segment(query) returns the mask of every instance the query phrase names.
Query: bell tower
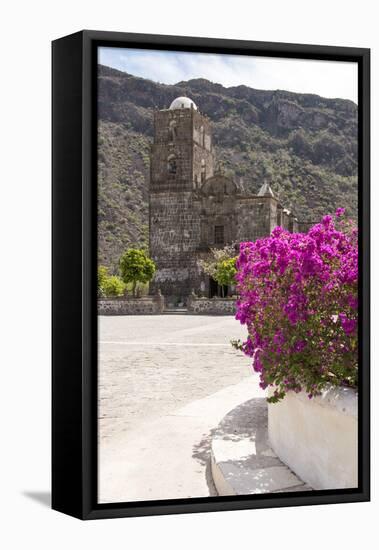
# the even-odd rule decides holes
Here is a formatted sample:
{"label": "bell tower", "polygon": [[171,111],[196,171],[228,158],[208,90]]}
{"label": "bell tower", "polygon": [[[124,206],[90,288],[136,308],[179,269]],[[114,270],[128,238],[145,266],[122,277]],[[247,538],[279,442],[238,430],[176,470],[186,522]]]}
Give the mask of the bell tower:
{"label": "bell tower", "polygon": [[150,291],[155,292],[159,287],[170,303],[185,302],[192,289],[196,286],[199,275],[196,263],[196,254],[200,241],[200,222],[195,203],[196,196],[198,191],[207,178],[214,175],[214,158],[210,120],[200,113],[192,100],[186,97],[179,97],[172,102],[169,109],[159,110],[154,113],[154,140],[151,151],[150,176],[150,221],[149,225],[150,255],[157,265],[157,269]]}
{"label": "bell tower", "polygon": [[201,114],[192,100],[186,97],[179,97],[173,101],[169,109],[154,112],[154,141],[151,154],[151,166],[150,179],[151,191],[165,190],[176,191],[190,191],[198,188],[205,179],[212,176],[214,171],[214,160],[212,146],[211,128],[208,118]]}

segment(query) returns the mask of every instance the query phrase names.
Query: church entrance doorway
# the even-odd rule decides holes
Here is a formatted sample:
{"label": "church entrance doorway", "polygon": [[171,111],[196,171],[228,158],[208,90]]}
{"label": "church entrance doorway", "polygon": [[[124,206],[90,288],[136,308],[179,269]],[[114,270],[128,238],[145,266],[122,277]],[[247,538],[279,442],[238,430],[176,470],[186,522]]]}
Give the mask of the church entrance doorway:
{"label": "church entrance doorway", "polygon": [[226,285],[220,285],[211,277],[210,276],[209,283],[209,297],[212,298],[215,296],[224,298],[228,296],[228,286]]}

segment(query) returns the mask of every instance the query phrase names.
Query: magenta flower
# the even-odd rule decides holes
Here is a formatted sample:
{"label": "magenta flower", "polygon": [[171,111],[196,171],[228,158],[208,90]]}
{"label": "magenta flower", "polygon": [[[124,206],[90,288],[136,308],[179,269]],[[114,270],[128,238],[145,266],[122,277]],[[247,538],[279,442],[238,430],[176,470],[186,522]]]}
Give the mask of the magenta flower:
{"label": "magenta flower", "polygon": [[348,301],[348,305],[353,309],[357,309],[358,307],[358,299],[356,296],[352,295],[349,295],[347,301]]}
{"label": "magenta flower", "polygon": [[299,352],[303,351],[306,346],[306,342],[303,340],[300,340],[296,341],[293,347],[293,348],[295,352]]}
{"label": "magenta flower", "polygon": [[[240,297],[237,303],[236,318],[248,328],[249,336],[242,349],[252,360],[254,371],[259,373],[262,388],[266,388],[268,379],[279,389],[275,399],[281,399],[287,391],[299,391],[303,389],[311,396],[317,395],[327,383],[356,385],[357,381],[357,368],[358,250],[356,229],[346,221],[336,223],[332,216],[324,216],[321,223],[314,225],[306,234],[291,233],[279,227],[275,228],[270,236],[256,241],[241,243],[237,265],[237,287]],[[343,217],[344,209],[337,209],[336,221]]]}
{"label": "magenta flower", "polygon": [[345,332],[345,334],[350,335],[355,332],[357,325],[357,321],[354,319],[348,319],[345,313],[341,313],[340,312],[339,317],[342,327]]}
{"label": "magenta flower", "polygon": [[339,209],[338,207],[335,213],[336,217],[338,218],[342,217],[345,213],[345,208],[340,207]]}

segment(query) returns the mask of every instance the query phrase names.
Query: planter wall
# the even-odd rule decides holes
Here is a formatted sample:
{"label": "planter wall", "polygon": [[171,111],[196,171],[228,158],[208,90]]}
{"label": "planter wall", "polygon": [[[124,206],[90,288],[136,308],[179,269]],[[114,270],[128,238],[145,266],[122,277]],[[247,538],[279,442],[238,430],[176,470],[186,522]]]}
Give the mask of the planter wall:
{"label": "planter wall", "polygon": [[268,405],[268,429],[270,445],[281,460],[297,475],[314,489],[355,488],[358,484],[358,453],[357,392],[347,388],[340,388],[326,390],[321,396],[311,399],[303,392],[299,393],[290,392],[281,402]]}

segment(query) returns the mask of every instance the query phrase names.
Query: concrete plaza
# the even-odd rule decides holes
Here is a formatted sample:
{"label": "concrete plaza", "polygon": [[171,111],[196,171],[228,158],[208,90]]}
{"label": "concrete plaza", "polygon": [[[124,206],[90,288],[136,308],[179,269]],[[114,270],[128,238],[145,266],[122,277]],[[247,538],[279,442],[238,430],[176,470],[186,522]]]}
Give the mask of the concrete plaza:
{"label": "concrete plaza", "polygon": [[[207,496],[215,492],[207,471],[209,444],[207,438],[217,422],[241,400],[241,390],[230,390],[251,377],[250,360],[231,347],[230,339],[246,339],[246,329],[231,316],[219,317],[168,314],[159,316],[99,316],[99,502]],[[246,388],[246,400],[251,396],[251,389]]]}
{"label": "concrete plaza", "polygon": [[185,404],[214,393],[222,388],[238,382],[244,377],[251,375],[250,361],[231,346],[230,339],[246,339],[246,328],[242,326],[231,316],[220,317],[180,315],[163,315],[159,316],[99,316],[99,420],[101,440],[103,441],[115,436],[121,431],[137,428],[139,424],[169,413]]}

